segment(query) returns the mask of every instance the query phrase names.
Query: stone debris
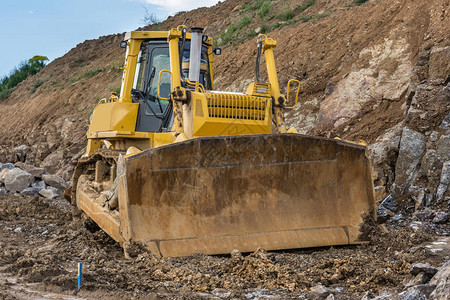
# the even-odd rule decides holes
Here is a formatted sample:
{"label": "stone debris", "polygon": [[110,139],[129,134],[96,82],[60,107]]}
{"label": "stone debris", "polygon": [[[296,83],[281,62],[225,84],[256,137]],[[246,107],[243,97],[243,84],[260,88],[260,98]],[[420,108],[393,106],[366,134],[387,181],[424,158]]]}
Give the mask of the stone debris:
{"label": "stone debris", "polygon": [[0,166],[0,196],[8,193],[19,193],[28,196],[37,196],[39,195],[49,199],[54,199],[57,197],[61,197],[63,192],[69,185],[61,176],[48,174],[46,169],[27,164],[23,162],[16,162],[15,164],[9,163],[2,163]]}

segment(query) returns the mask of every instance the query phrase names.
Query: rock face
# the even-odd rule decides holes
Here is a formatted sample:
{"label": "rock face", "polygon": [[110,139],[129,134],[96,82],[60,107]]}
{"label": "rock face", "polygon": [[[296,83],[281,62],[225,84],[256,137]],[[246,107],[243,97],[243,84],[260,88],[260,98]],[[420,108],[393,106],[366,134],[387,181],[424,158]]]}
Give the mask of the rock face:
{"label": "rock face", "polygon": [[19,192],[25,189],[32,183],[33,177],[32,175],[18,168],[15,168],[11,170],[5,175],[5,189],[10,192]]}
{"label": "rock face", "polygon": [[436,285],[436,289],[432,292],[429,299],[438,300],[448,299],[448,298],[450,294],[450,261],[447,261],[439,270],[431,280],[430,283]]}
{"label": "rock face", "polygon": [[395,169],[396,176],[395,183],[396,186],[400,191],[402,193],[409,187],[413,180],[415,175],[418,170],[417,168],[418,166],[426,145],[426,139],[424,135],[416,131],[412,130],[407,127],[404,127],[400,142],[400,146],[399,153]]}

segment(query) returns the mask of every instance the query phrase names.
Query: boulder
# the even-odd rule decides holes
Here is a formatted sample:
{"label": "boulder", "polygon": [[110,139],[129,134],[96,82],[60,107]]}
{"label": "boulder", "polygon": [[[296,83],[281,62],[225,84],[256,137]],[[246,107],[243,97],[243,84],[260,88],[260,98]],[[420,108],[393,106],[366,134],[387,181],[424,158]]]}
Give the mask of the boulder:
{"label": "boulder", "polygon": [[422,295],[426,297],[424,298],[427,299],[429,298],[431,293],[435,290],[436,286],[437,285],[431,284],[419,284],[408,289],[408,291],[412,291],[414,290],[418,292]]}
{"label": "boulder", "polygon": [[43,190],[39,191],[39,194],[44,197],[51,200],[56,198],[61,195],[60,194],[59,190],[53,187],[48,187],[45,189],[41,189]]}
{"label": "boulder", "polygon": [[396,176],[395,181],[395,186],[399,188],[402,194],[409,186],[413,180],[416,174],[418,165],[425,149],[426,141],[426,137],[422,134],[416,131],[412,130],[407,127],[403,128],[402,136],[400,142],[400,146],[398,158],[396,163],[395,172]]}
{"label": "boulder", "polygon": [[68,185],[60,176],[47,174],[43,174],[42,176],[42,180],[44,181],[46,185],[56,188],[60,190],[64,190],[69,187],[68,186]]}
{"label": "boulder", "polygon": [[30,147],[26,145],[20,145],[13,150],[16,161],[23,162],[25,162],[26,158],[27,155],[30,150]]}
{"label": "boulder", "polygon": [[428,274],[429,275],[433,276],[438,270],[438,269],[434,267],[427,264],[419,263],[414,263],[410,268],[410,272],[412,275],[416,275],[420,273]]}
{"label": "boulder", "polygon": [[448,298],[450,294],[450,260],[444,264],[434,276],[431,280],[430,283],[436,285],[436,289],[432,292],[429,299],[437,300],[438,299],[448,299]]}
{"label": "boulder", "polygon": [[37,167],[23,163],[24,162],[18,162],[14,165],[17,167],[29,173],[35,177],[40,178],[41,178],[42,174],[43,174],[46,172],[44,168]]}
{"label": "boulder", "polygon": [[39,195],[39,191],[36,189],[32,187],[28,187],[26,188],[20,192],[23,195],[31,196],[35,196]]}
{"label": "boulder", "polygon": [[7,191],[3,188],[0,188],[0,196],[6,195]]}
{"label": "boulder", "polygon": [[13,169],[8,171],[5,176],[4,179],[5,189],[10,192],[19,192],[30,186],[33,180],[33,176],[27,172],[24,171],[19,168],[15,168]]}

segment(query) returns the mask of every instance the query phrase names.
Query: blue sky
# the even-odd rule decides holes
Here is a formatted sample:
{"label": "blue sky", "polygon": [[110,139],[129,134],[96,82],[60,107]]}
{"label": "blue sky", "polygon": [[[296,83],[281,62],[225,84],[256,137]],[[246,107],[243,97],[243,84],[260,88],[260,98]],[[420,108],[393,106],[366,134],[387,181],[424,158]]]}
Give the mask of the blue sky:
{"label": "blue sky", "polygon": [[216,4],[218,0],[79,0],[0,0],[0,39],[1,43],[0,52],[0,78],[7,74],[22,61],[30,58],[35,55],[45,55],[51,60],[62,56],[78,44],[88,39],[96,39],[100,36],[134,30],[144,25],[142,21],[145,15],[145,9],[164,20],[168,15],[183,10],[189,10],[202,6],[210,6]]}

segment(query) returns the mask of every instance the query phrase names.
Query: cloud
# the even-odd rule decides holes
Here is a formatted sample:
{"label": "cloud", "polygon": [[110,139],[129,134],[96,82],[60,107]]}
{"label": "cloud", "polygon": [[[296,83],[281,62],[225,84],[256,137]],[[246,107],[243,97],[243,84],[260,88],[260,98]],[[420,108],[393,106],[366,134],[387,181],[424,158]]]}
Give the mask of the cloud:
{"label": "cloud", "polygon": [[34,14],[34,12],[35,11],[31,10],[30,9],[29,14]]}
{"label": "cloud", "polygon": [[173,13],[181,11],[188,11],[200,7],[206,6],[208,7],[217,4],[220,0],[193,0],[189,1],[183,0],[140,0],[143,2],[160,7],[167,10],[169,13]]}

